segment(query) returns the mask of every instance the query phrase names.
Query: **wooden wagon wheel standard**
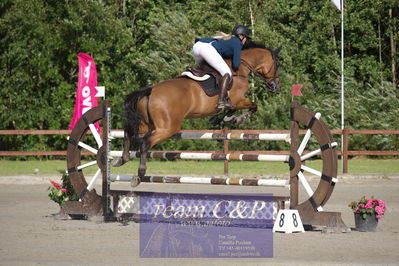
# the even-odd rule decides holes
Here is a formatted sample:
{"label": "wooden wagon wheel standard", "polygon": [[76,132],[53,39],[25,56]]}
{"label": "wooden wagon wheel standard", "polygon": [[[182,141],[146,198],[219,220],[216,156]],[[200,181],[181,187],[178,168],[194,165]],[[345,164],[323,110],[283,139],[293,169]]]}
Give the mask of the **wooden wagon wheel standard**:
{"label": "wooden wagon wheel standard", "polygon": [[[300,106],[297,102],[293,102],[291,110],[291,148],[289,164],[290,166],[290,187],[291,207],[299,210],[304,224],[310,224],[315,223],[311,221],[318,212],[323,211],[322,207],[328,200],[332,192],[337,181],[337,156],[336,149],[337,143],[333,141],[330,131],[323,121],[319,119],[321,114],[312,112]],[[316,155],[321,155],[322,161],[322,171],[320,172],[305,165],[304,162]],[[304,173],[310,173],[320,177],[319,183],[314,193],[306,180]],[[298,202],[298,180],[302,183],[310,198],[301,203]],[[312,135],[314,135],[319,145],[318,149],[305,154],[304,151]],[[307,127],[307,131],[301,141],[299,137],[299,123]],[[326,215],[318,215],[324,217],[323,220],[330,219]],[[337,221],[341,218],[337,216]],[[331,213],[323,213],[326,214],[333,214]]]}
{"label": "wooden wagon wheel standard", "polygon": [[[108,169],[107,165],[108,163],[107,157],[108,141],[103,141],[108,139],[108,119],[103,119],[107,113],[107,108],[109,108],[109,102],[105,101],[104,104],[91,109],[81,116],[76,124],[68,140],[67,155],[67,172],[71,181],[73,188],[80,198],[79,202],[66,202],[60,212],[69,213],[91,215],[101,215],[104,207],[108,208],[109,202],[108,196],[100,197],[93,188],[95,183],[100,176],[106,176]],[[85,179],[83,169],[97,167],[97,169],[89,184]],[[84,164],[81,163],[82,151],[87,151],[96,157],[96,159]],[[94,124],[101,121],[102,125],[101,135],[96,131]],[[102,195],[107,195],[107,182],[102,178],[103,182]]]}

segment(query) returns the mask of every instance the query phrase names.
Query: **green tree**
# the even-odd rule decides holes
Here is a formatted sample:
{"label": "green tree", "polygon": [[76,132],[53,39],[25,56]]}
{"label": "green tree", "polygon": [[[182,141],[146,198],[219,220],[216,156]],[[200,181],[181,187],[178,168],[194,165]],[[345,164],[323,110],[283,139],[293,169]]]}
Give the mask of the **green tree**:
{"label": "green tree", "polygon": [[[99,74],[99,83],[107,85],[107,94],[111,97],[115,94],[117,99],[122,99],[123,92],[120,87],[135,81],[134,71],[130,72],[131,67],[129,53],[132,37],[123,20],[114,20],[115,9],[111,6],[105,6],[99,2],[89,1],[18,1],[2,2],[1,6],[2,14],[0,26],[2,52],[0,56],[1,64],[0,72],[1,90],[3,96],[0,100],[0,118],[1,128],[10,129],[67,129],[72,116],[77,80],[77,53],[84,52],[91,54],[97,63]],[[3,141],[2,145],[23,149],[27,146],[44,145],[33,138],[31,141]],[[51,140],[47,143],[56,147],[61,144],[65,148],[65,141],[62,137],[57,140]]]}
{"label": "green tree", "polygon": [[152,19],[150,29],[150,36],[145,44],[148,48],[147,53],[136,60],[137,64],[148,72],[148,83],[151,84],[163,80],[177,77],[186,68],[184,67],[193,63],[191,52],[191,48],[194,42],[195,35],[193,30],[191,24],[183,13],[174,11],[166,11],[165,14],[160,14]]}
{"label": "green tree", "polygon": [[[291,84],[304,84],[304,96],[300,100],[303,105],[322,114],[330,128],[340,128],[340,13],[330,1],[290,0],[130,0],[57,1],[53,0],[2,0],[0,4],[0,114],[0,128],[5,129],[66,129],[72,116],[77,80],[77,53],[84,52],[92,55],[97,64],[99,83],[106,86],[106,95],[114,104],[112,128],[122,128],[123,104],[124,95],[135,89],[166,79],[178,76],[185,66],[194,63],[190,53],[194,38],[212,36],[218,31],[229,33],[234,25],[239,23],[251,26],[255,33],[254,39],[274,48],[283,47],[280,56],[281,66],[279,72],[282,87],[281,94],[269,95],[259,82],[254,81],[248,96],[258,103],[258,112],[248,122],[236,128],[268,128],[275,129],[288,128]],[[346,126],[355,129],[397,129],[398,96],[396,62],[398,55],[397,43],[399,2],[395,0],[346,0],[345,5],[345,66]],[[1,137],[1,149],[43,149],[50,147],[57,149],[65,149],[65,140],[61,137]],[[380,138],[376,141],[359,138],[358,143],[372,145],[376,147],[388,147],[392,140]],[[184,128],[208,128],[207,119],[184,121]],[[182,142],[181,148],[206,147],[193,142]],[[240,148],[248,148],[247,144],[236,144]],[[212,149],[214,144],[204,144]]]}

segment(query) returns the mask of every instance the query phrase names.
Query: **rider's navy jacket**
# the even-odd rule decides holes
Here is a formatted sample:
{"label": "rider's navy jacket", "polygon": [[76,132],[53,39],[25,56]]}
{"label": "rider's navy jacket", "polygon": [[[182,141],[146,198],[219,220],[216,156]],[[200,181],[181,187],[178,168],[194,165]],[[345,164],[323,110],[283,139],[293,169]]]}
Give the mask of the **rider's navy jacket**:
{"label": "rider's navy jacket", "polygon": [[232,38],[228,40],[211,38],[201,38],[196,40],[202,42],[207,43],[211,43],[212,45],[218,52],[223,58],[232,59],[232,64],[234,72],[235,71],[237,71],[240,64],[241,58],[240,60],[241,51],[243,46],[241,42],[237,37],[233,36]]}

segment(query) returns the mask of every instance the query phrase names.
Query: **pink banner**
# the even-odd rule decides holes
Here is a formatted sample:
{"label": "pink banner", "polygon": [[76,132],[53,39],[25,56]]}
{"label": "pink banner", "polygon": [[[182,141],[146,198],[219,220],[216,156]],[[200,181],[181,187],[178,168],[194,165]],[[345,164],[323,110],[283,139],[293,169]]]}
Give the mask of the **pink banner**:
{"label": "pink banner", "polygon": [[[68,129],[73,129],[75,124],[83,114],[92,108],[98,106],[98,98],[95,96],[97,92],[95,87],[97,86],[97,75],[96,66],[91,56],[87,54],[83,53],[79,53],[78,56],[79,68],[78,85],[76,95],[76,99],[73,117],[70,125]],[[98,121],[95,126],[99,133],[100,129]]]}

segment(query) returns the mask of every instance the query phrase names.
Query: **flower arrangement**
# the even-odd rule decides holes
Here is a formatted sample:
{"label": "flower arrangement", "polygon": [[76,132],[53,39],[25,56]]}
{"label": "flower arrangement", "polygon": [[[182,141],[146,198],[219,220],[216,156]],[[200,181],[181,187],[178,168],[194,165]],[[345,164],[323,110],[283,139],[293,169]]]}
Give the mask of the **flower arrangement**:
{"label": "flower arrangement", "polygon": [[355,214],[357,213],[361,215],[364,220],[369,215],[375,215],[376,219],[380,219],[384,214],[386,210],[386,206],[385,202],[379,199],[374,199],[374,197],[369,198],[371,199],[366,199],[364,195],[359,201],[355,201],[348,205],[352,208],[352,209]]}
{"label": "flower arrangement", "polygon": [[48,187],[48,191],[50,191],[48,195],[50,199],[62,206],[64,202],[71,200],[78,200],[79,198],[77,194],[75,192],[73,188],[69,178],[68,175],[64,174],[61,178],[62,184],[57,183],[57,182],[52,180],[50,181],[51,185],[51,186]]}

